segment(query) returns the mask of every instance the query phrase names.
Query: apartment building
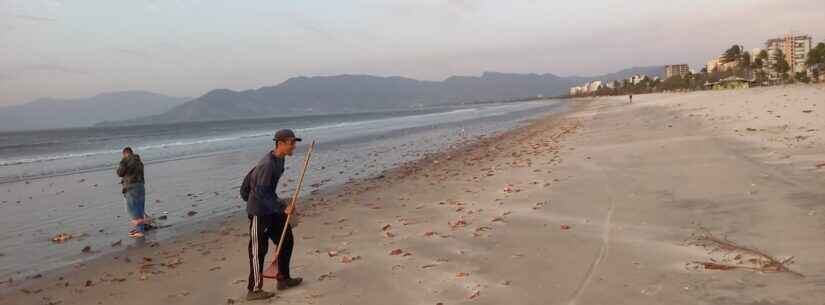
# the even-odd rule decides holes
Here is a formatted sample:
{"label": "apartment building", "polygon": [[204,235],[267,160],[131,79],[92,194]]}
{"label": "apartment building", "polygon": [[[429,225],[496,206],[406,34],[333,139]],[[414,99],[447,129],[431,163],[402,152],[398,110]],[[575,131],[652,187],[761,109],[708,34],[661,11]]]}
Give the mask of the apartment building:
{"label": "apartment building", "polygon": [[685,76],[686,75],[690,72],[689,67],[687,64],[679,64],[675,65],[666,65],[665,68],[665,77],[666,79],[677,75],[681,76]]}
{"label": "apartment building", "polygon": [[807,68],[805,64],[808,54],[811,50],[812,40],[811,36],[807,35],[793,34],[789,33],[780,38],[769,39],[766,43],[766,49],[769,55],[769,62],[771,67],[776,61],[776,59],[774,55],[778,53],[777,50],[781,50],[790,67],[789,74],[792,76],[799,72],[806,72]]}

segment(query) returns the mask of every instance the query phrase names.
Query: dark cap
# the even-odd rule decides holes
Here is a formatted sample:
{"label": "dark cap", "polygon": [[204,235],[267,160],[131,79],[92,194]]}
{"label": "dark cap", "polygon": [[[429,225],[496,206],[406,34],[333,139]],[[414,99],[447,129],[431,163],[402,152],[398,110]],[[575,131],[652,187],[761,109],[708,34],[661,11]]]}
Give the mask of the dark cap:
{"label": "dark cap", "polygon": [[295,133],[290,129],[281,129],[276,132],[274,137],[273,140],[276,141],[284,141],[290,138],[291,138],[298,142],[302,141],[302,139],[295,136]]}

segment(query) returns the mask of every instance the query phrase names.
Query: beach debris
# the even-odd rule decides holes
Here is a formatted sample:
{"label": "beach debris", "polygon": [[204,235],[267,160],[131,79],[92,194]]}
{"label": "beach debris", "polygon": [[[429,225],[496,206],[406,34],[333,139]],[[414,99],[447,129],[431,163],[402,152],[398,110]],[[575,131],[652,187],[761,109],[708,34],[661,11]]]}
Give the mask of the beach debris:
{"label": "beach debris", "polygon": [[382,231],[386,231],[391,228],[391,225],[389,224],[385,224],[381,229]]}
{"label": "beach debris", "polygon": [[91,287],[93,284],[92,280],[87,280],[84,285],[84,287]]}
{"label": "beach debris", "polygon": [[482,226],[477,228],[476,227],[475,232],[480,232],[492,230],[492,228],[488,226]]}
{"label": "beach debris", "polygon": [[187,214],[187,216],[192,216],[197,214],[197,212],[195,211],[189,211]]}
{"label": "beach debris", "polygon": [[351,256],[344,255],[341,259],[341,263],[350,263],[356,260],[360,260],[361,258],[361,256],[355,256],[349,257]]}
{"label": "beach debris", "polygon": [[51,239],[53,242],[58,243],[62,243],[69,240],[73,238],[73,235],[66,233],[59,233]]}
{"label": "beach debris", "polygon": [[228,298],[226,304],[231,305],[236,303],[236,300],[231,298]]}
{"label": "beach debris", "polygon": [[403,251],[402,249],[395,249],[391,251],[390,251],[389,255],[395,256],[400,255],[404,252]]}
{"label": "beach debris", "polygon": [[176,257],[169,260],[165,263],[161,264],[161,265],[171,269],[175,268],[179,265],[183,263],[183,261],[180,257]]}
{"label": "beach debris", "polygon": [[328,273],[322,275],[318,277],[318,281],[322,281],[327,279],[331,279],[335,278],[334,274],[332,272],[328,272]]}
{"label": "beach debris", "polygon": [[122,244],[122,240],[118,240],[118,241],[112,243],[111,246],[112,247],[117,247],[121,245]]}
{"label": "beach debris", "polygon": [[816,164],[816,168],[821,169],[821,168],[825,168],[825,162],[821,162],[821,163]]}
{"label": "beach debris", "polygon": [[327,253],[329,257],[334,257],[338,255],[338,251],[333,250],[329,250],[331,251],[327,251],[329,252]]}
{"label": "beach debris", "polygon": [[474,299],[480,296],[480,290],[475,290],[472,294],[467,297],[467,299]]}
{"label": "beach debris", "polygon": [[90,253],[91,251],[91,246],[88,245],[84,247],[81,251],[83,253]]}
{"label": "beach debris", "polygon": [[460,218],[454,222],[448,222],[448,224],[451,228],[455,229],[461,227],[465,227],[468,223],[462,218]]}
{"label": "beach debris", "polygon": [[427,231],[423,233],[423,236],[428,236],[426,237],[432,236],[436,233],[432,231]]}
{"label": "beach debris", "polygon": [[801,112],[806,113],[811,113],[814,111],[812,110],[804,110]]}
{"label": "beach debris", "polygon": [[384,234],[385,237],[388,238],[393,238],[395,236],[392,232],[388,231],[385,231]]}
{"label": "beach debris", "polygon": [[467,272],[458,272],[456,275],[457,278],[461,278],[468,277],[470,274]]}
{"label": "beach debris", "polygon": [[560,224],[560,229],[563,230],[567,230],[571,229],[571,226],[570,226],[566,224],[562,224],[561,226]]}
{"label": "beach debris", "polygon": [[707,261],[694,261],[687,264],[686,267],[694,269],[719,270],[730,270],[739,269],[755,271],[764,273],[773,272],[783,272],[792,274],[799,277],[805,277],[800,273],[792,270],[787,267],[788,264],[793,262],[794,256],[790,256],[782,259],[769,255],[762,251],[752,248],[740,245],[725,238],[718,238],[706,229],[700,228],[700,233],[694,233],[688,244],[702,247],[706,249],[712,254],[716,254],[718,258],[712,258]]}
{"label": "beach debris", "polygon": [[20,291],[26,294],[37,294],[43,291],[43,289],[29,290],[31,289],[22,288],[24,289],[20,289]]}

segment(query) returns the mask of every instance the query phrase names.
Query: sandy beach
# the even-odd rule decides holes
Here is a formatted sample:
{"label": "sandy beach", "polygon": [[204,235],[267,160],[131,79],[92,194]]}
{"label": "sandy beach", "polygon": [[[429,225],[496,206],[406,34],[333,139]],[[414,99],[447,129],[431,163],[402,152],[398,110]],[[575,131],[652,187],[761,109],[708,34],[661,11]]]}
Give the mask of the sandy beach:
{"label": "sandy beach", "polygon": [[[254,303],[296,304],[821,304],[825,294],[825,168],[816,166],[825,161],[825,86],[764,87],[746,90],[638,95],[631,106],[624,97],[571,100],[569,112],[550,115],[520,128],[423,158],[370,178],[363,179],[307,197],[299,204],[300,224],[295,228],[296,242],[292,274],[304,277],[304,285],[278,293],[272,300]],[[122,245],[126,250],[24,281],[2,281],[1,304],[242,304],[246,290],[248,226],[246,216],[235,212],[168,241]],[[788,269],[762,268],[766,263],[743,248],[767,254]],[[743,247],[737,248],[706,244],[707,232]],[[736,267],[728,270],[707,269],[706,261]],[[275,290],[275,281],[267,281],[264,289]]]}

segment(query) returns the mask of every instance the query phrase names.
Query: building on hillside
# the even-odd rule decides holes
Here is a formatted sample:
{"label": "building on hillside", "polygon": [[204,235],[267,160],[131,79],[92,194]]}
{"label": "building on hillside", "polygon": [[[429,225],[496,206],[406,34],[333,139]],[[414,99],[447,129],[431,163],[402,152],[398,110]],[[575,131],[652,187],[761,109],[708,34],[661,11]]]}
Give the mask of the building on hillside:
{"label": "building on hillside", "polygon": [[757,58],[763,49],[759,48],[752,48],[750,52],[750,59],[751,63],[755,62]]}
{"label": "building on hillside", "polygon": [[709,60],[706,65],[706,69],[708,73],[712,73],[718,71],[721,65],[719,58],[715,58],[710,60]]}
{"label": "building on hillside", "polygon": [[588,92],[590,93],[594,93],[600,89],[603,88],[603,85],[601,81],[597,80],[595,81],[593,81],[588,84]]}
{"label": "building on hillside", "polygon": [[584,92],[584,88],[581,86],[577,86],[570,88],[570,92],[569,95],[572,96],[578,96],[583,94]]}
{"label": "building on hillside", "polygon": [[569,90],[569,96],[576,96],[587,95],[592,93],[596,93],[600,89],[607,87],[603,82],[599,80],[595,80],[584,84],[580,86],[571,87]]}
{"label": "building on hillside", "polygon": [[687,64],[679,64],[675,65],[666,65],[665,68],[665,79],[678,75],[682,77],[686,75],[690,72],[689,67]]}
{"label": "building on hillside", "polygon": [[750,88],[752,84],[754,84],[756,80],[750,80],[735,76],[731,76],[723,79],[717,82],[707,82],[703,85],[709,89],[715,90],[738,89],[743,89]]}
{"label": "building on hillside", "polygon": [[634,75],[628,79],[631,84],[636,85],[640,83],[646,78],[649,78],[645,75]]}
{"label": "building on hillside", "polygon": [[739,65],[739,61],[735,61],[724,63],[721,56],[711,60],[707,62],[706,67],[708,73],[718,72],[722,72],[730,70],[735,68]]}
{"label": "building on hillside", "polygon": [[616,86],[615,82],[611,81],[607,81],[606,83],[605,81],[604,87],[610,89],[614,89],[616,88],[615,84]]}
{"label": "building on hillside", "polygon": [[766,43],[766,49],[769,55],[769,67],[773,66],[777,59],[773,55],[777,53],[777,50],[781,50],[784,54],[785,59],[790,67],[789,74],[792,76],[799,72],[806,72],[807,68],[805,64],[808,54],[811,50],[812,40],[811,36],[798,34],[787,33],[783,37],[779,38],[769,39]]}

